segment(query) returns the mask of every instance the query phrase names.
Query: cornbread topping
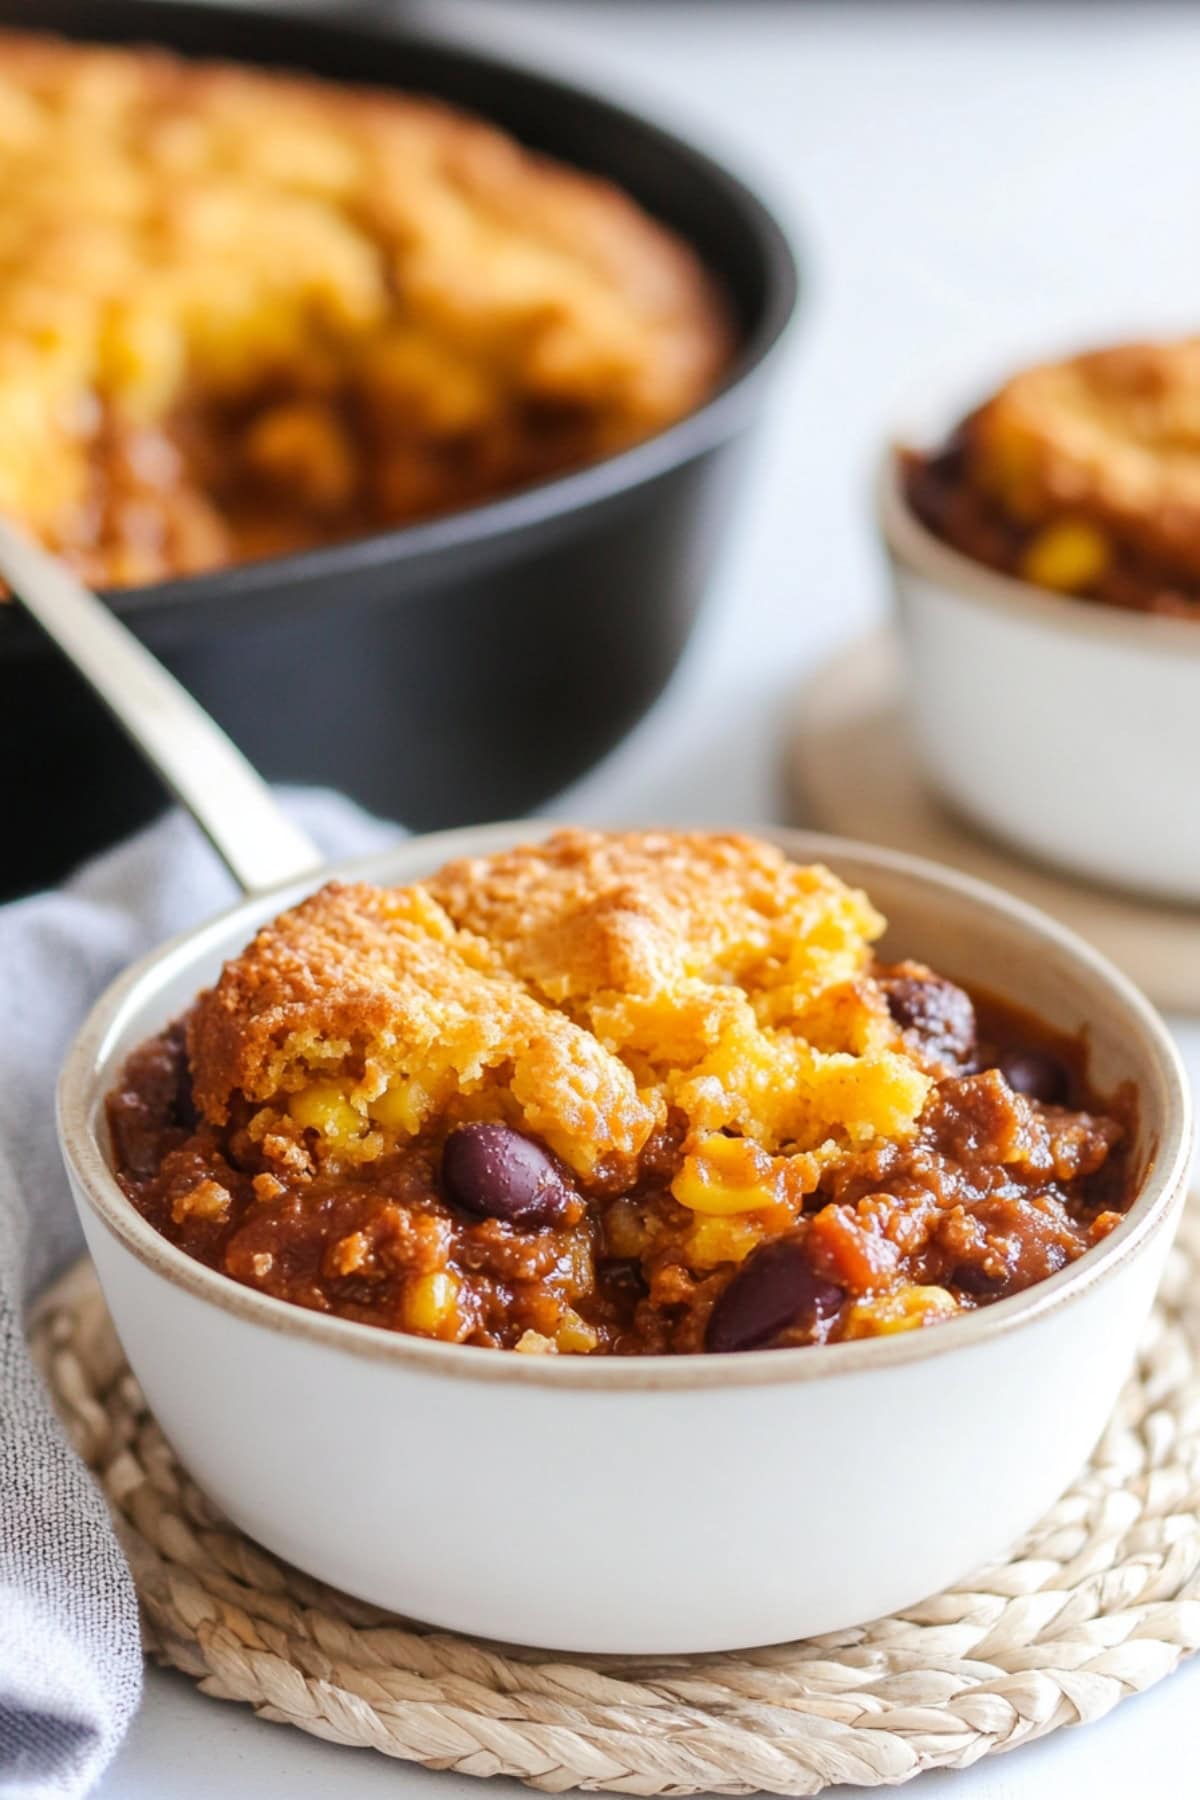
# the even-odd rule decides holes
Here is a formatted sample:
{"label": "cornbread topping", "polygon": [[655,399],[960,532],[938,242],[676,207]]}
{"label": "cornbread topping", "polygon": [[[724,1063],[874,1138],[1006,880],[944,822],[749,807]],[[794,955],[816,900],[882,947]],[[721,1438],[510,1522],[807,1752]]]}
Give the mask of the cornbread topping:
{"label": "cornbread topping", "polygon": [[447,1340],[540,1353],[690,1352],[831,1341],[922,1327],[1028,1286],[1081,1254],[1116,1224],[1131,1195],[1127,1099],[1102,1111],[1086,1089],[1080,1051],[915,963],[879,964],[871,952],[884,924],[867,899],[822,868],[794,865],[772,846],[738,835],[560,832],[545,843],[459,863],[410,888],[330,885],[262,930],[180,1023],[135,1054],[108,1106],[119,1177],[132,1202],[189,1254],[260,1290],[327,1313]]}
{"label": "cornbread topping", "polygon": [[499,130],[434,102],[220,64],[192,64],[159,51],[110,49],[0,32],[0,503],[97,584],[138,584],[351,536],[468,504],[601,457],[651,434],[700,403],[720,376],[731,346],[723,305],[693,253],[610,185],[526,152]]}
{"label": "cornbread topping", "polygon": [[1118,606],[1200,620],[1200,337],[1169,343],[1124,345],[1021,371],[963,423],[935,456],[909,456],[906,473],[909,502],[931,531],[976,560],[1052,590],[1091,597]]}

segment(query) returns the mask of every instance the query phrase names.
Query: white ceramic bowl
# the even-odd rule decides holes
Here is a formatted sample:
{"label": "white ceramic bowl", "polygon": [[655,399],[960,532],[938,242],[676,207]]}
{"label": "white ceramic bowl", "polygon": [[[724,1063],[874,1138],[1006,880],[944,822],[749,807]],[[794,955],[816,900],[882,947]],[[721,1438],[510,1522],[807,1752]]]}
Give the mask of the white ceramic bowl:
{"label": "white ceramic bowl", "polygon": [[[925,777],[944,800],[981,828],[1035,858],[1091,880],[1168,899],[1200,901],[1200,623],[1128,611],[1040,589],[977,563],[940,541],[916,518],[904,494],[896,448],[886,454],[879,489],[880,522],[892,570],[909,678],[907,705]],[[942,430],[902,440],[919,448],[942,441],[961,414],[947,413]]]}
{"label": "white ceramic bowl", "polygon": [[[189,1258],[156,1233],[123,1197],[112,1175],[102,1104],[129,1050],[181,1011],[261,922],[300,896],[303,884],[245,903],[133,968],[98,1003],[70,1053],[60,1088],[61,1141],[88,1242],[129,1361],[166,1433],[197,1480],[244,1530],[302,1568],[355,1594],[441,1626],[569,1651],[656,1652],[737,1648],[841,1627],[923,1597],[1002,1550],[1065,1488],[1099,1434],[1127,1368],[1171,1238],[1186,1175],[1190,1107],[1179,1061],[1157,1016],[1124,977],[1056,923],[980,884],[896,854],[802,833],[768,832],[799,860],[823,860],[874,897],[891,919],[888,952],[913,954],[1036,1010],[1056,1027],[1089,1032],[1093,1075],[1102,1091],[1132,1079],[1140,1091],[1141,1192],[1127,1218],[1093,1253],[1030,1291],[941,1327],[871,1342],[737,1355],[633,1359],[534,1358],[425,1341],[303,1311],[245,1288]],[[413,839],[353,870],[386,883],[412,880],[453,856],[482,853],[544,829],[527,824]]]}

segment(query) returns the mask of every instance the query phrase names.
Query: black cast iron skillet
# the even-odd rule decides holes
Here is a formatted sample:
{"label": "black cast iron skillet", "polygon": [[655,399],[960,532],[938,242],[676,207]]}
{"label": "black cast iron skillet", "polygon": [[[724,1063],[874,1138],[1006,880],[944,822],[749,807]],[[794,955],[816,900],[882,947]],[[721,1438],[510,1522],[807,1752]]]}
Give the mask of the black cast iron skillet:
{"label": "black cast iron skillet", "polygon": [[[271,779],[331,783],[418,830],[523,813],[589,767],[634,723],[662,688],[683,647],[700,601],[741,463],[741,440],[761,406],[765,365],[794,308],[797,282],[793,257],[775,221],[751,192],[699,151],[604,99],[430,35],[396,9],[389,23],[363,15],[300,17],[152,0],[0,0],[0,23],[99,40],[157,42],[191,54],[310,69],[332,78],[396,86],[440,96],[495,120],[529,145],[612,179],[694,244],[730,296],[740,348],[722,389],[702,408],[648,442],[594,466],[489,504],[342,545],[114,594],[110,603]],[[10,773],[0,892],[10,894],[56,878],[81,857],[151,816],[165,795],[91,694],[16,607],[0,606],[0,766]]]}

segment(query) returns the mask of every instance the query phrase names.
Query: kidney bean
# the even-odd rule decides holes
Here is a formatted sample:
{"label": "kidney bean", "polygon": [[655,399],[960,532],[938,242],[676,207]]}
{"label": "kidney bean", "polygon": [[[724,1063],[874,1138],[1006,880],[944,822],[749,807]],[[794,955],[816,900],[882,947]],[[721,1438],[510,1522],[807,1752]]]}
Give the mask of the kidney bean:
{"label": "kidney bean", "polygon": [[579,1197],[548,1153],[536,1141],[504,1125],[480,1123],[461,1126],[447,1137],[442,1160],[442,1184],[448,1198],[463,1210],[477,1216],[499,1219],[517,1225],[548,1225],[563,1222],[579,1208]]}
{"label": "kidney bean", "polygon": [[950,1285],[977,1297],[995,1297],[1007,1281],[1007,1273],[991,1274],[980,1263],[964,1262],[955,1266],[949,1276]]}
{"label": "kidney bean", "polygon": [[807,1320],[811,1325],[835,1312],[844,1299],[843,1289],[817,1276],[810,1267],[801,1235],[790,1235],[766,1242],[751,1253],[720,1297],[709,1319],[704,1347],[711,1352],[744,1351],[762,1346],[787,1327]]}
{"label": "kidney bean", "polygon": [[1069,1072],[1061,1060],[1050,1053],[1037,1049],[1016,1049],[1003,1052],[996,1063],[1013,1091],[1047,1104],[1064,1105],[1069,1101],[1071,1084]]}
{"label": "kidney bean", "polygon": [[966,1068],[973,1060],[976,1048],[976,1022],[973,1004],[964,990],[940,976],[897,975],[881,979],[889,1011],[895,1023],[918,1040],[923,1052],[939,1061]]}

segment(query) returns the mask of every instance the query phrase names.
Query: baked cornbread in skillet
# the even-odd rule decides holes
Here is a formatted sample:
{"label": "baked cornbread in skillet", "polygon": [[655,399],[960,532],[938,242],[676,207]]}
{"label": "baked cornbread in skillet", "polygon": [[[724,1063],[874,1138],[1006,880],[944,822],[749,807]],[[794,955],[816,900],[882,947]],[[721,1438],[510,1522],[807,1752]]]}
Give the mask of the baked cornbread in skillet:
{"label": "baked cornbread in skillet", "polygon": [[716,384],[733,344],[722,301],[692,251],[610,184],[525,151],[500,130],[440,103],[223,63],[191,63],[161,50],[104,48],[9,32],[0,35],[0,174],[7,200],[0,244],[0,502],[98,585],[136,585],[349,537],[453,509],[602,457],[648,436],[696,406]]}
{"label": "baked cornbread in skillet", "polygon": [[871,951],[884,923],[863,893],[746,835],[561,831],[545,842],[453,864],[412,887],[331,884],[264,928],[178,1027],[136,1053],[109,1105],[120,1176],[135,1205],[181,1247],[247,1284],[316,1309],[442,1339],[536,1352],[644,1354],[816,1343],[922,1327],[1028,1286],[1083,1253],[1118,1221],[1132,1191],[1123,1153],[1129,1097],[1105,1109],[1088,1091],[1079,1047],[1050,1041],[1032,1021],[970,996],[920,963],[878,964]]}

